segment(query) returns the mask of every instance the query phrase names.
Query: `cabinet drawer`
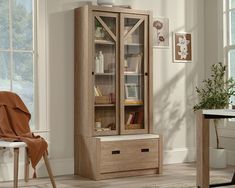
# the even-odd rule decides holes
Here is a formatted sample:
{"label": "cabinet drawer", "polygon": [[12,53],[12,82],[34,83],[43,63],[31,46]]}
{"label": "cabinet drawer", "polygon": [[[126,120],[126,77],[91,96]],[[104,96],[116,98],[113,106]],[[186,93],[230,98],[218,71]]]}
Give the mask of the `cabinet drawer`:
{"label": "cabinet drawer", "polygon": [[141,139],[137,140],[119,141],[109,141],[101,142],[101,165],[100,167],[101,173],[116,172],[132,170],[149,169],[157,168],[158,166],[158,140],[157,138],[155,139]]}

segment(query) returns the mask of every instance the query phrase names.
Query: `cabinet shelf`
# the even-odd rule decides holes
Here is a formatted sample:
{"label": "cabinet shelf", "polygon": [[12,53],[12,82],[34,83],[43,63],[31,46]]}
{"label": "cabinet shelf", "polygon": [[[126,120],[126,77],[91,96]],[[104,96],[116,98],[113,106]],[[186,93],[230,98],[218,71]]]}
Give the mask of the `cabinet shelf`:
{"label": "cabinet shelf", "polygon": [[114,73],[96,73],[93,75],[98,76],[114,76],[116,74]]}
{"label": "cabinet shelf", "polygon": [[135,106],[143,106],[145,104],[124,104],[125,107],[129,107],[130,105],[130,107]]}
{"label": "cabinet shelf", "polygon": [[124,104],[126,106],[143,106],[144,105],[143,101],[126,101],[125,99]]}
{"label": "cabinet shelf", "polygon": [[144,46],[144,44],[140,43],[125,43],[125,46]]}
{"label": "cabinet shelf", "polygon": [[115,45],[115,43],[111,41],[105,40],[96,39],[94,42],[96,43],[94,44],[102,44],[111,45]]}
{"label": "cabinet shelf", "polygon": [[109,104],[96,104],[93,106],[98,107],[113,107],[117,105],[113,104],[107,103]]}
{"label": "cabinet shelf", "polygon": [[98,136],[112,135],[117,135],[117,132],[114,130],[106,130],[102,131],[95,131],[95,135]]}
{"label": "cabinet shelf", "polygon": [[143,76],[145,74],[140,73],[136,73],[128,72],[124,72],[124,75],[127,76]]}

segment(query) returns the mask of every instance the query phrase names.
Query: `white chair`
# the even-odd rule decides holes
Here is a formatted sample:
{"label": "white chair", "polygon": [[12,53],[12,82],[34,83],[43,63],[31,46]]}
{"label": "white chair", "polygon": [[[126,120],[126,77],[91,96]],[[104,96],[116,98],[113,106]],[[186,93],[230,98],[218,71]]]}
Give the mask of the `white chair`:
{"label": "white chair", "polygon": [[[17,188],[18,186],[18,175],[19,157],[19,149],[21,148],[25,148],[25,170],[24,174],[25,182],[28,182],[29,176],[29,166],[30,162],[28,157],[27,146],[24,142],[16,142],[0,141],[0,148],[6,148],[13,149],[14,151],[14,188]],[[46,151],[43,155],[44,161],[50,178],[52,185],[53,188],[56,188],[56,186],[52,172],[49,161],[47,155]]]}

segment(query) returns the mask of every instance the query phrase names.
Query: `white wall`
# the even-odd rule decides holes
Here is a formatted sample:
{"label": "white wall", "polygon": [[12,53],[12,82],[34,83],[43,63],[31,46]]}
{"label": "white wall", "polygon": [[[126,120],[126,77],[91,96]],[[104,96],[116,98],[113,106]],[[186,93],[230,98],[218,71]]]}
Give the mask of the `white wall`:
{"label": "white wall", "polygon": [[[164,159],[164,163],[173,163],[194,160],[195,146],[195,126],[194,115],[192,108],[195,102],[195,87],[204,77],[204,0],[150,0],[146,1],[140,0],[121,1],[116,0],[116,4],[130,4],[136,9],[141,9],[152,10],[154,17],[165,17],[169,18],[170,24],[170,47],[167,49],[153,49],[154,55],[153,63],[154,81],[154,132],[163,134],[164,138],[164,148],[165,154]],[[50,157],[55,175],[69,174],[73,174],[73,157],[74,105],[74,88],[74,14],[73,9],[84,4],[84,1],[74,0],[47,0],[48,23],[47,27],[48,51],[48,107],[49,105],[48,114],[50,130]],[[194,59],[192,63],[172,63],[172,32],[182,32],[180,31],[193,33],[193,57]]]}

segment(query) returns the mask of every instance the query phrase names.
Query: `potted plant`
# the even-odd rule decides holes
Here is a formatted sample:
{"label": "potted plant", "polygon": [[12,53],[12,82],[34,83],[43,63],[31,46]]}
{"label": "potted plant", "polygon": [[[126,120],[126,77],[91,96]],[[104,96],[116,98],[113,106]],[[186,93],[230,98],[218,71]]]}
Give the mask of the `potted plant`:
{"label": "potted plant", "polygon": [[[203,80],[203,84],[202,88],[196,87],[196,91],[198,95],[199,99],[199,103],[194,106],[194,111],[201,109],[223,109],[228,108],[228,107],[231,102],[231,96],[235,96],[235,82],[233,78],[226,78],[226,72],[227,66],[222,64],[221,62],[216,64],[212,65],[211,70],[212,73],[210,78]],[[210,151],[210,157],[211,155],[210,161],[211,167],[219,168],[223,168],[226,167],[226,153],[225,149],[220,146],[220,142],[218,132],[218,120],[214,119],[214,125],[216,136],[216,148],[212,148]],[[218,161],[215,159],[219,159]]]}

